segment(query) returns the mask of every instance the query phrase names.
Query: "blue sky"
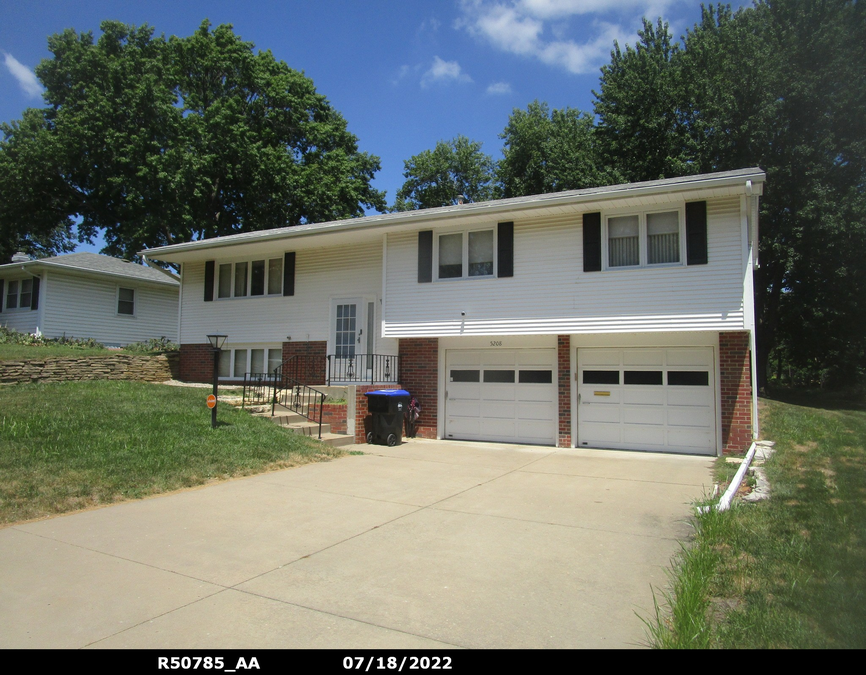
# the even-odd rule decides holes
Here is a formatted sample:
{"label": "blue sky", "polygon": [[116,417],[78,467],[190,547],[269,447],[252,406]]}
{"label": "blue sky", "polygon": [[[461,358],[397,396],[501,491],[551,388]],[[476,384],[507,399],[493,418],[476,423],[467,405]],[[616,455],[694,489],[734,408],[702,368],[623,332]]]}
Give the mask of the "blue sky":
{"label": "blue sky", "polygon": [[545,101],[553,108],[572,107],[591,112],[601,64],[608,63],[614,40],[633,44],[643,16],[666,19],[677,38],[700,19],[699,0],[417,0],[412,2],[383,0],[244,2],[184,0],[91,0],[85,3],[55,0],[0,0],[0,121],[18,120],[25,108],[42,105],[40,87],[31,72],[41,59],[48,58],[47,36],[67,28],[99,34],[99,22],[108,19],[154,27],[156,34],[189,36],[206,17],[214,24],[231,23],[238,35],[312,78],[317,88],[347,120],[350,131],[358,137],[361,150],[380,156],[382,168],[373,184],[386,192],[390,204],[403,181],[403,161],[443,140],[462,134],[483,143],[483,150],[497,160],[501,157],[501,133],[513,108],[523,108],[534,99]]}

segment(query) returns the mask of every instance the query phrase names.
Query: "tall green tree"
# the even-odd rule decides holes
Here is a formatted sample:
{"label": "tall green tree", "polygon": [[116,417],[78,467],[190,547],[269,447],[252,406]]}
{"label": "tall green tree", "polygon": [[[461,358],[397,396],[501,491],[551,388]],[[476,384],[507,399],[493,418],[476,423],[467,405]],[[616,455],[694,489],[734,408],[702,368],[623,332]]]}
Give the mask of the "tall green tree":
{"label": "tall green tree", "polygon": [[[154,38],[152,28],[104,22],[100,38],[69,30],[48,39],[53,58],[42,62],[35,71],[44,85],[47,107],[40,115],[29,113],[21,124],[3,127],[5,139],[0,146],[0,165],[13,166],[20,176],[29,171],[17,164],[27,153],[44,158],[29,182],[0,180],[0,204],[14,200],[17,208],[47,215],[46,204],[51,204],[56,226],[68,225],[70,218],[78,218],[78,235],[86,238],[103,231],[108,254],[132,257],[140,248],[248,231],[363,215],[365,208],[385,209],[384,194],[370,186],[380,160],[358,150],[357,138],[347,131],[346,121],[315,88],[311,80],[235,35],[229,24],[212,29],[206,20],[191,37]],[[15,211],[0,205],[0,227],[11,229]]]}
{"label": "tall green tree", "polygon": [[694,173],[697,169],[686,152],[686,131],[680,115],[682,91],[680,70],[678,66],[679,45],[673,40],[667,23],[659,19],[656,25],[644,19],[635,47],[628,45],[624,51],[615,41],[610,63],[602,66],[599,92],[593,92],[596,99],[594,108],[598,121],[597,133],[603,162],[629,182],[680,176]]}
{"label": "tall green tree", "polygon": [[549,110],[548,104],[536,100],[529,104],[526,110],[514,109],[504,130],[500,135],[504,142],[503,155],[497,166],[497,175],[504,196],[509,197],[556,192],[617,182],[619,176],[600,160],[595,126],[592,117],[576,109],[570,108]]}
{"label": "tall green tree", "polygon": [[470,201],[484,201],[495,197],[495,165],[491,157],[482,152],[482,144],[461,135],[449,141],[439,141],[433,150],[426,150],[404,161],[404,176],[406,180],[398,192],[396,202],[391,210],[398,211],[438,207],[455,204],[461,195]]}

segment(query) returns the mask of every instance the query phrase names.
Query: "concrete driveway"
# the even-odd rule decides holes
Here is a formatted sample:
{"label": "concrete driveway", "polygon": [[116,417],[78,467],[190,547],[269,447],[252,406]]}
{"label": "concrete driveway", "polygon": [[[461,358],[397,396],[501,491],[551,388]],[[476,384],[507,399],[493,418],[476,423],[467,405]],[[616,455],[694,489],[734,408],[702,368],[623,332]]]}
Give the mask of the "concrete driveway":
{"label": "concrete driveway", "polygon": [[0,529],[0,648],[213,648],[615,648],[640,646],[645,637],[639,615],[648,616],[652,606],[651,586],[664,587],[667,564],[689,532],[690,502],[703,494],[711,482],[711,459],[687,456],[414,440],[399,447],[357,446],[365,454],[22,525]]}

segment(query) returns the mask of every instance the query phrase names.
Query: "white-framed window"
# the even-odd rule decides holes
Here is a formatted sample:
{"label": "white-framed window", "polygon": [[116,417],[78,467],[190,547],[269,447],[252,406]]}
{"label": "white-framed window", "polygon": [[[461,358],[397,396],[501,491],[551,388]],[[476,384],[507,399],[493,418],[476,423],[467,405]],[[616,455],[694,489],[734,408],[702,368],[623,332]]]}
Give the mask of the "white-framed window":
{"label": "white-framed window", "polygon": [[258,297],[282,295],[283,289],[283,257],[266,259],[256,259],[224,263],[219,263],[215,281],[216,287],[216,298],[221,299],[248,297]]}
{"label": "white-framed window", "polygon": [[33,278],[29,278],[21,280],[7,280],[6,285],[5,310],[30,310],[32,305],[33,291]]}
{"label": "white-framed window", "polygon": [[122,315],[135,316],[135,290],[131,288],[127,288],[119,287],[117,297],[117,314]]}
{"label": "white-framed window", "polygon": [[608,215],[605,220],[604,247],[603,255],[606,269],[611,269],[669,265],[682,265],[685,259],[684,214],[680,208],[670,208],[663,210],[648,212],[613,214]]}
{"label": "white-framed window", "polygon": [[282,346],[242,346],[221,351],[218,371],[220,379],[243,379],[246,373],[263,374],[271,375],[275,369],[282,364]]}
{"label": "white-framed window", "polygon": [[437,236],[434,248],[436,276],[437,280],[494,277],[496,273],[496,232],[494,228],[441,233]]}

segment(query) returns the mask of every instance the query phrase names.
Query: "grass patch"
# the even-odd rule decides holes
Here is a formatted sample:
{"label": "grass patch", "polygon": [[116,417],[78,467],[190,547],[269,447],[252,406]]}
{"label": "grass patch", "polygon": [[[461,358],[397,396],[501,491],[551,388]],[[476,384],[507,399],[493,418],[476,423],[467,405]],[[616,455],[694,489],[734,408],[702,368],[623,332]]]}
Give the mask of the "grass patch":
{"label": "grass patch", "polygon": [[270,422],[224,404],[219,407],[219,427],[211,430],[204,390],[134,382],[97,381],[14,385],[0,388],[0,525],[156,494],[224,479],[339,457],[344,452],[303,436],[288,433]]}
{"label": "grass patch", "polygon": [[[741,504],[722,514],[712,511],[696,517],[694,541],[676,558],[669,591],[663,595],[654,616],[646,620],[649,641],[655,647],[778,648],[866,648],[866,428],[866,413],[853,406],[837,406],[824,400],[808,406],[765,400],[761,404],[763,436],[776,441],[776,455],[765,467],[773,491],[771,500],[753,505]],[[720,482],[733,472],[719,464]]]}

